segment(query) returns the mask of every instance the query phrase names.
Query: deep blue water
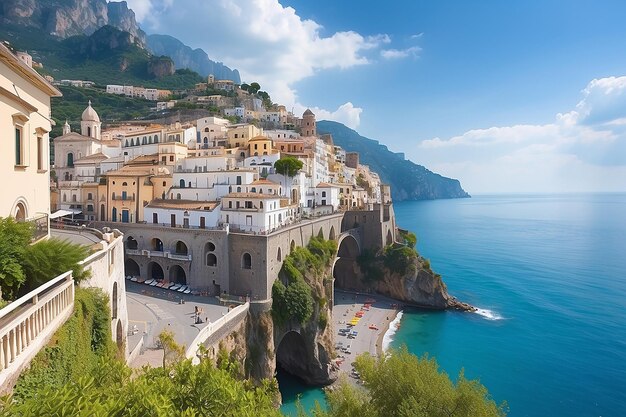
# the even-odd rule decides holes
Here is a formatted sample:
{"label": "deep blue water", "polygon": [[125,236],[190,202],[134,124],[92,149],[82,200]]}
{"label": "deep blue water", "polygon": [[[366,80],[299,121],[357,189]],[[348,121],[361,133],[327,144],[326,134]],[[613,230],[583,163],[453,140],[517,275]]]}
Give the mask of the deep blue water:
{"label": "deep blue water", "polygon": [[[481,315],[455,312],[429,312],[407,311],[392,346],[406,344],[413,353],[434,356],[445,371],[455,378],[462,367],[467,377],[480,379],[497,402],[507,400],[511,417],[530,416],[534,417],[553,416],[571,417],[594,416],[611,417],[626,416],[626,194],[577,194],[552,196],[546,195],[476,196],[470,199],[399,203],[395,205],[398,225],[417,233],[419,253],[430,259],[433,269],[442,274],[450,293],[462,300],[487,310],[500,319],[491,320]],[[321,398],[320,391],[305,391],[307,398]]]}

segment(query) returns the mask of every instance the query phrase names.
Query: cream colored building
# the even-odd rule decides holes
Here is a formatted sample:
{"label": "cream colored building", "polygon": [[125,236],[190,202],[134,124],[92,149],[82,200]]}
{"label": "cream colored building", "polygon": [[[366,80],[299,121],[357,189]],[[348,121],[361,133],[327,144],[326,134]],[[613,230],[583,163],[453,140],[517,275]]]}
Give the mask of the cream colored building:
{"label": "cream colored building", "polygon": [[48,217],[50,213],[50,202],[49,183],[50,177],[49,154],[49,133],[52,127],[50,108],[50,98],[62,96],[60,91],[51,85],[40,75],[12,53],[6,46],[0,44],[0,123],[6,139],[0,154],[0,174],[3,197],[0,202],[0,217],[12,216],[19,220],[37,220],[38,237],[48,236]]}

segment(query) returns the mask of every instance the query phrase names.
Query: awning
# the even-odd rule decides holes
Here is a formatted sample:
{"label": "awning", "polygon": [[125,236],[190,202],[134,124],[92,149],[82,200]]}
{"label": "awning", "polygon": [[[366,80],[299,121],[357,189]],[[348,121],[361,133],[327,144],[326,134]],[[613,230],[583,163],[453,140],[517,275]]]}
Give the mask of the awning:
{"label": "awning", "polygon": [[60,209],[62,210],[58,210],[50,215],[49,219],[53,219],[70,215],[79,214],[83,211],[76,209]]}

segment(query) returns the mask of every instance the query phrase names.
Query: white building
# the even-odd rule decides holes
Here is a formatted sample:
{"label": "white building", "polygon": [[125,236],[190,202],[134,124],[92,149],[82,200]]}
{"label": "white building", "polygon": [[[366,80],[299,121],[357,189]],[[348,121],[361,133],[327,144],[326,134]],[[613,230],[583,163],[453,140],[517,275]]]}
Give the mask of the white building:
{"label": "white building", "polygon": [[288,199],[279,196],[255,193],[231,193],[221,199],[221,223],[228,224],[231,231],[241,231],[265,234],[293,222],[295,210],[289,203]]}

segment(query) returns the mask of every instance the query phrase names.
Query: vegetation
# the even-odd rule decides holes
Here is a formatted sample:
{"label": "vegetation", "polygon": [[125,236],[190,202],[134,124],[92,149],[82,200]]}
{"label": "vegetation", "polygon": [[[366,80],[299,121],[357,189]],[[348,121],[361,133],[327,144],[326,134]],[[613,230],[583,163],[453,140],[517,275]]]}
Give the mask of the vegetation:
{"label": "vegetation", "polygon": [[417,238],[415,234],[409,231],[401,229],[398,229],[401,239],[403,239],[405,244],[406,245],[411,248],[415,248],[417,242]]}
{"label": "vegetation", "polygon": [[[461,370],[456,382],[452,382],[447,374],[439,371],[436,361],[425,356],[420,359],[410,353],[405,347],[377,359],[366,354],[359,356],[356,361],[355,368],[361,374],[364,390],[345,381],[341,382],[338,389],[327,392],[328,411],[315,410],[314,417],[385,417],[389,416],[422,417],[504,417],[507,412],[506,403],[498,405],[491,399],[485,387],[475,380],[467,380]],[[305,415],[301,409],[300,416]]]}
{"label": "vegetation", "polygon": [[[116,355],[116,350],[112,341],[110,321],[110,310],[108,304],[108,297],[101,291],[97,289],[83,289],[76,287],[75,292],[74,313],[56,333],[46,347],[39,352],[33,360],[29,369],[21,375],[14,390],[13,400],[18,403],[30,402],[35,405],[45,397],[47,392],[52,391],[64,385],[73,383],[83,376],[91,374],[98,366],[100,360],[112,361]],[[30,415],[28,412],[14,415]]]}
{"label": "vegetation", "polygon": [[395,245],[387,245],[383,251],[383,262],[385,267],[393,273],[397,273],[403,275],[409,274],[415,272],[415,262],[418,258],[418,254],[413,248],[405,246]]}
{"label": "vegetation", "polygon": [[162,365],[164,368],[171,364],[176,363],[184,359],[185,353],[185,347],[176,343],[174,334],[170,331],[164,330],[159,334],[158,339],[160,346],[164,349],[163,361]]}
{"label": "vegetation", "polygon": [[303,162],[295,157],[289,156],[285,156],[276,161],[274,165],[276,172],[282,174],[286,176],[291,177],[295,176],[298,172],[303,166]]}
{"label": "vegetation", "polygon": [[43,240],[31,246],[32,229],[30,223],[18,222],[10,218],[0,218],[0,286],[3,300],[11,301],[31,290],[67,271],[72,270],[76,282],[85,278],[89,275],[78,263],[88,256],[88,248],[56,239]]}
{"label": "vegetation", "polygon": [[[272,290],[272,316],[277,323],[284,323],[292,319],[302,324],[308,321],[314,313],[316,299],[320,307],[325,305],[323,278],[326,269],[330,264],[337,250],[336,242],[332,240],[325,240],[320,237],[312,237],[306,248],[295,248],[285,259],[279,275],[282,279],[275,281]],[[320,327],[324,328],[328,320],[320,319]]]}

